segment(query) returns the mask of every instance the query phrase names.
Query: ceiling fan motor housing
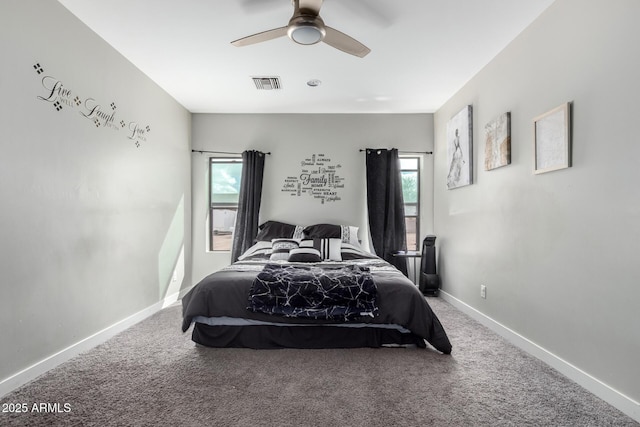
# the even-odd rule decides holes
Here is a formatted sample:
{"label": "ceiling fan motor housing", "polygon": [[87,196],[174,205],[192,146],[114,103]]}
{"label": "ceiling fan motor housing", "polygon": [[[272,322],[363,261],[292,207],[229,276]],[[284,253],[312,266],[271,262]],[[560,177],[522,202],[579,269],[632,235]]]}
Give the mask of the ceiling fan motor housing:
{"label": "ceiling fan motor housing", "polygon": [[324,39],[326,32],[323,20],[318,15],[299,15],[293,17],[289,22],[287,29],[287,34],[290,39],[299,44],[306,45],[310,45],[318,43]]}

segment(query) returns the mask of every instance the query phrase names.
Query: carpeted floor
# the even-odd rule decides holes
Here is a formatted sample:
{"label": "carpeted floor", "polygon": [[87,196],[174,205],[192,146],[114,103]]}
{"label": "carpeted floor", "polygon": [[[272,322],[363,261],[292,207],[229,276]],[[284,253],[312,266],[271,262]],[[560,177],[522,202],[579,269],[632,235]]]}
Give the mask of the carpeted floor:
{"label": "carpeted floor", "polygon": [[428,298],[453,343],[453,355],[442,355],[434,350],[386,348],[381,349],[281,350],[219,349],[197,347],[180,329],[180,306],[174,305],[127,330],[100,346],[69,361],[1,399],[2,405],[27,404],[27,413],[0,413],[0,426],[382,426],[634,426],[640,425],[536,359],[521,351],[440,299]]}

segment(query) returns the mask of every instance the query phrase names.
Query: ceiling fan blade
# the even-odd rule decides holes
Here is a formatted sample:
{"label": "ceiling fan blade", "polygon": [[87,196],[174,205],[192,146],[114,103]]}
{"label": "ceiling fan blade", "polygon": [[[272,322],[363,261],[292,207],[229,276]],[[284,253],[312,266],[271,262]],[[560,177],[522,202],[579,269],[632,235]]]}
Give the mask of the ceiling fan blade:
{"label": "ceiling fan blade", "polygon": [[358,41],[347,35],[331,27],[325,26],[326,34],[323,41],[333,47],[342,51],[361,58],[367,55],[370,51],[370,49]]}
{"label": "ceiling fan blade", "polygon": [[245,46],[249,45],[263,42],[277,38],[287,35],[287,27],[285,26],[251,35],[231,42],[234,46],[239,47]]}

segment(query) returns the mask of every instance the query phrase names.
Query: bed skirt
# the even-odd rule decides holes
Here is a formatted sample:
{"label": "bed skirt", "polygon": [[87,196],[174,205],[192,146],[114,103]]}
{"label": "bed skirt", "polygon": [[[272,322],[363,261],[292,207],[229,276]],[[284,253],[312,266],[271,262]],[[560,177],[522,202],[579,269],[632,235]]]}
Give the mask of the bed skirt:
{"label": "bed skirt", "polygon": [[324,348],[337,348],[380,347],[390,345],[415,345],[420,348],[426,348],[426,344],[423,339],[412,333],[405,333],[397,330],[376,328],[346,328],[327,326],[289,326],[260,325],[244,326],[212,326],[196,322],[193,324],[192,340],[197,343],[209,347],[222,347],[264,349],[291,348],[317,349]]}

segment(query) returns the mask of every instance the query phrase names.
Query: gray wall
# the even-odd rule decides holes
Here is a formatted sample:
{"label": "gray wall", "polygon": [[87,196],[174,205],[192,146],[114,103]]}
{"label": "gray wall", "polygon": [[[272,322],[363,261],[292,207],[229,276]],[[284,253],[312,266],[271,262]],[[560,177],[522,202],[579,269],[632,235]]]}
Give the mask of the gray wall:
{"label": "gray wall", "polygon": [[[434,175],[435,230],[440,240],[439,262],[444,291],[632,399],[640,402],[640,379],[637,361],[640,354],[640,318],[637,311],[640,298],[640,200],[638,196],[640,144],[636,127],[640,94],[640,57],[638,53],[640,4],[637,0],[558,0],[434,115],[436,152]],[[573,168],[534,176],[532,118],[567,101],[573,102]],[[466,104],[473,104],[475,185],[447,191],[446,123]],[[507,110],[512,114],[512,165],[491,171],[484,171],[484,124]],[[487,299],[480,299],[480,284],[487,285]]]}
{"label": "gray wall", "polygon": [[[392,147],[409,151],[433,151],[433,118],[431,114],[334,115],[330,114],[306,115],[287,114],[277,115],[254,114],[250,115],[194,114],[192,118],[192,144],[194,149],[239,152],[250,148],[273,153],[266,159],[261,212],[262,220],[274,219],[302,225],[323,222],[350,224],[361,228],[361,239],[368,245],[366,210],[365,157],[358,149],[369,147],[379,148]],[[193,279],[194,283],[206,275],[230,263],[229,253],[208,252],[206,240],[208,201],[207,155],[194,154],[192,158],[193,218]],[[302,160],[320,152],[341,165],[340,173],[345,179],[345,189],[340,193],[341,200],[324,204],[307,197],[293,197],[281,190],[286,176],[299,176]],[[432,232],[432,182],[426,177],[423,182],[421,233]],[[423,176],[431,177],[433,164],[432,156],[423,156]]]}
{"label": "gray wall", "polygon": [[[3,96],[0,105],[0,201],[0,272],[0,381],[130,316],[158,303],[171,293],[177,294],[183,279],[186,264],[190,265],[190,114],[55,1],[7,0],[0,1],[0,92]],[[100,104],[99,125],[80,114]],[[138,146],[129,137],[132,121],[143,127]],[[48,98],[57,80],[65,87],[47,101],[37,97]],[[37,62],[43,69],[42,75],[33,68]],[[62,108],[57,111],[53,101],[59,101]]]}

